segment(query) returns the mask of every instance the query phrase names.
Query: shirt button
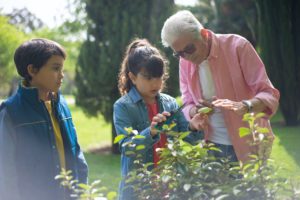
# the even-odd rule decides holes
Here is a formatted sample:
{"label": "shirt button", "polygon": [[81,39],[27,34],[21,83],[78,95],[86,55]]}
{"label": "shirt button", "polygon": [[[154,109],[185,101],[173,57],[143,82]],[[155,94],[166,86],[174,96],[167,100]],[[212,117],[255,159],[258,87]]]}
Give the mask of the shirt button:
{"label": "shirt button", "polygon": [[52,149],[55,149],[57,147],[54,145],[53,144]]}
{"label": "shirt button", "polygon": [[56,165],[56,168],[59,169],[59,165]]}
{"label": "shirt button", "polygon": [[52,128],[53,127],[49,126],[49,130],[52,130]]}

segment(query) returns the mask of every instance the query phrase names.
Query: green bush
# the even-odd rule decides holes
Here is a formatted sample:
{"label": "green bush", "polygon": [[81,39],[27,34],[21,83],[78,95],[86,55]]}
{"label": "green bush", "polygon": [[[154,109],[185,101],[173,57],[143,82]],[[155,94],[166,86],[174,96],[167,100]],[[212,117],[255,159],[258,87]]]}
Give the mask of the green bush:
{"label": "green bush", "polygon": [[101,199],[101,197],[107,197],[103,199],[111,200],[115,200],[117,196],[117,193],[112,191],[108,191],[108,190],[105,186],[101,186],[101,181],[97,180],[89,184],[78,183],[78,181],[73,179],[72,173],[70,170],[66,171],[65,169],[62,169],[61,173],[54,178],[61,181],[61,185],[63,186],[70,191],[71,191],[71,196],[79,200],[92,200]]}
{"label": "green bush", "polygon": [[[232,163],[225,159],[217,159],[207,155],[208,150],[220,151],[215,146],[202,142],[198,145],[193,146],[183,140],[190,132],[186,132],[180,133],[172,131],[173,124],[163,126],[163,131],[170,136],[166,148],[161,149],[157,149],[161,158],[156,168],[149,170],[149,166],[154,163],[143,163],[139,151],[146,148],[142,145],[135,146],[135,150],[126,152],[127,155],[136,157],[134,170],[130,172],[126,178],[127,187],[132,187],[138,199],[156,200],[160,199],[181,200],[183,199],[192,200],[274,200],[278,199],[293,200],[300,199],[300,185],[298,180],[285,178],[281,178],[276,175],[277,169],[269,157],[270,153],[269,142],[269,138],[266,137],[267,129],[257,126],[256,120],[265,116],[260,113],[258,114],[246,114],[243,120],[248,122],[249,127],[240,127],[240,138],[250,134],[254,139],[253,145],[257,147],[256,153],[250,156],[252,158],[246,163]],[[56,179],[61,179],[61,184],[73,191],[73,196],[83,200],[94,200],[105,196],[109,199],[116,199],[116,192],[110,192],[104,187],[99,187],[100,181],[96,181],[89,185],[82,184],[78,184],[73,179],[70,171],[63,170],[61,174],[56,177]],[[120,135],[116,137],[114,143],[118,142],[126,137],[143,138],[139,133],[131,128],[125,128],[129,135]],[[122,145],[127,145],[134,146],[130,141]]]}
{"label": "green bush", "polygon": [[[225,159],[217,159],[207,155],[207,150],[220,151],[213,146],[204,143],[194,146],[182,140],[189,134],[170,131],[173,125],[168,126],[164,126],[164,131],[170,136],[166,148],[158,149],[161,159],[157,167],[150,171],[147,168],[154,163],[142,163],[138,156],[140,147],[134,152],[129,152],[129,154],[136,154],[135,170],[131,171],[126,179],[127,187],[133,187],[138,199],[146,199],[150,200],[165,199],[177,200],[188,199],[190,200],[197,199],[209,200],[214,199],[218,200],[225,199],[232,200],[293,199],[300,199],[298,183],[293,183],[287,179],[277,177],[276,174],[277,169],[269,158],[270,148],[266,148],[269,144],[269,138],[265,137],[268,130],[262,127],[258,127],[255,121],[264,115],[260,113],[258,114],[246,114],[243,120],[248,122],[249,128],[244,127],[240,128],[240,136],[243,137],[251,133],[254,140],[253,144],[257,147],[258,151],[254,154],[250,156],[252,158],[246,163],[231,163]],[[120,136],[115,140],[118,141],[124,137],[138,137],[134,134],[128,134],[128,136]],[[130,129],[126,130],[130,133],[134,131]],[[125,145],[133,145],[129,143]]]}

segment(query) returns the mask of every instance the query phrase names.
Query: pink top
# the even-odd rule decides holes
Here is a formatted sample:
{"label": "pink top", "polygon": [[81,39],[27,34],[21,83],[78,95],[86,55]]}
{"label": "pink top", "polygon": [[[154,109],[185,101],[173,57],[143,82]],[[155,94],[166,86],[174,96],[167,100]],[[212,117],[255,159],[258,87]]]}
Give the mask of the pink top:
{"label": "pink top", "polygon": [[[269,129],[272,140],[274,137],[268,118],[276,112],[278,106],[280,94],[278,90],[274,88],[266,73],[264,65],[251,44],[244,38],[240,36],[231,34],[215,34],[211,32],[212,40],[212,44],[210,53],[207,59],[211,70],[217,97],[223,99],[229,99],[235,101],[240,101],[255,98],[260,99],[268,108],[264,111],[268,117],[259,121],[258,125]],[[187,119],[190,119],[189,112],[190,108],[198,103],[198,99],[202,99],[202,91],[199,80],[198,67],[190,61],[180,58],[180,88],[183,101],[186,105],[183,111]],[[247,141],[252,139],[251,135],[243,138],[239,138],[239,127],[246,127],[246,123],[242,121],[242,117],[231,111],[223,111],[226,125],[232,143],[239,160],[243,161],[247,160],[251,149]],[[209,126],[205,133],[205,138],[209,140],[212,132]]]}

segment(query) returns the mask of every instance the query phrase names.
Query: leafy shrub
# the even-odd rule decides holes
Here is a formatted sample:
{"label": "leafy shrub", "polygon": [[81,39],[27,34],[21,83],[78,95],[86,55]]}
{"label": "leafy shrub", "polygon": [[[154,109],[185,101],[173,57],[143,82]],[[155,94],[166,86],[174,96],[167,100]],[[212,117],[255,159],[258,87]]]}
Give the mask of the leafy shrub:
{"label": "leafy shrub", "polygon": [[[251,157],[247,163],[231,163],[226,159],[217,159],[208,155],[206,151],[210,150],[219,151],[216,147],[207,144],[203,142],[199,145],[194,146],[182,140],[189,134],[188,132],[180,133],[171,130],[174,124],[164,126],[163,129],[166,134],[170,136],[166,148],[158,149],[160,156],[160,161],[157,167],[150,171],[147,168],[154,163],[143,163],[138,155],[140,147],[134,152],[130,152],[131,155],[136,154],[135,169],[129,173],[126,182],[129,187],[133,187],[138,199],[156,200],[161,199],[180,200],[184,199],[191,200],[196,199],[209,200],[213,199],[218,200],[260,200],[264,199],[268,200],[281,199],[299,199],[300,197],[298,186],[296,181],[293,183],[284,178],[279,178],[276,174],[277,169],[269,158],[270,153],[269,142],[269,138],[267,137],[268,129],[259,126],[254,122],[265,115],[260,112],[259,114],[246,114],[243,120],[249,123],[249,127],[240,127],[240,134],[241,137],[251,134],[255,141],[251,144],[255,146],[257,150]],[[134,134],[135,131],[129,128],[127,136],[121,135],[115,140],[117,142],[125,137],[137,137],[138,135]],[[124,145],[132,145],[130,142]]]}
{"label": "leafy shrub", "polygon": [[[100,185],[101,181],[97,180],[89,184],[78,183],[78,181],[73,179],[73,176],[70,174],[73,173],[69,170],[67,171],[64,169],[62,169],[61,173],[54,178],[61,181],[61,185],[65,187],[67,189],[71,191],[71,197],[74,197],[75,199],[84,200],[98,200],[102,199],[112,200],[116,199],[117,194],[116,192],[108,191],[106,187]],[[102,197],[107,197],[105,198]]]}

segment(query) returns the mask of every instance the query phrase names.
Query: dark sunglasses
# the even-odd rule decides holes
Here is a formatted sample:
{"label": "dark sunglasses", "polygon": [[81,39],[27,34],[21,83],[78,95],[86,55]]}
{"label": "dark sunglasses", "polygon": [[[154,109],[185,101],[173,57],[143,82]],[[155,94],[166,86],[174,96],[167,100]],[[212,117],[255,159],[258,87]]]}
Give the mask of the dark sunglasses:
{"label": "dark sunglasses", "polygon": [[187,54],[191,55],[192,54],[196,51],[196,48],[194,44],[188,44],[184,49],[184,50],[176,52],[173,52],[173,56],[177,58],[181,57],[185,58],[187,55]]}

